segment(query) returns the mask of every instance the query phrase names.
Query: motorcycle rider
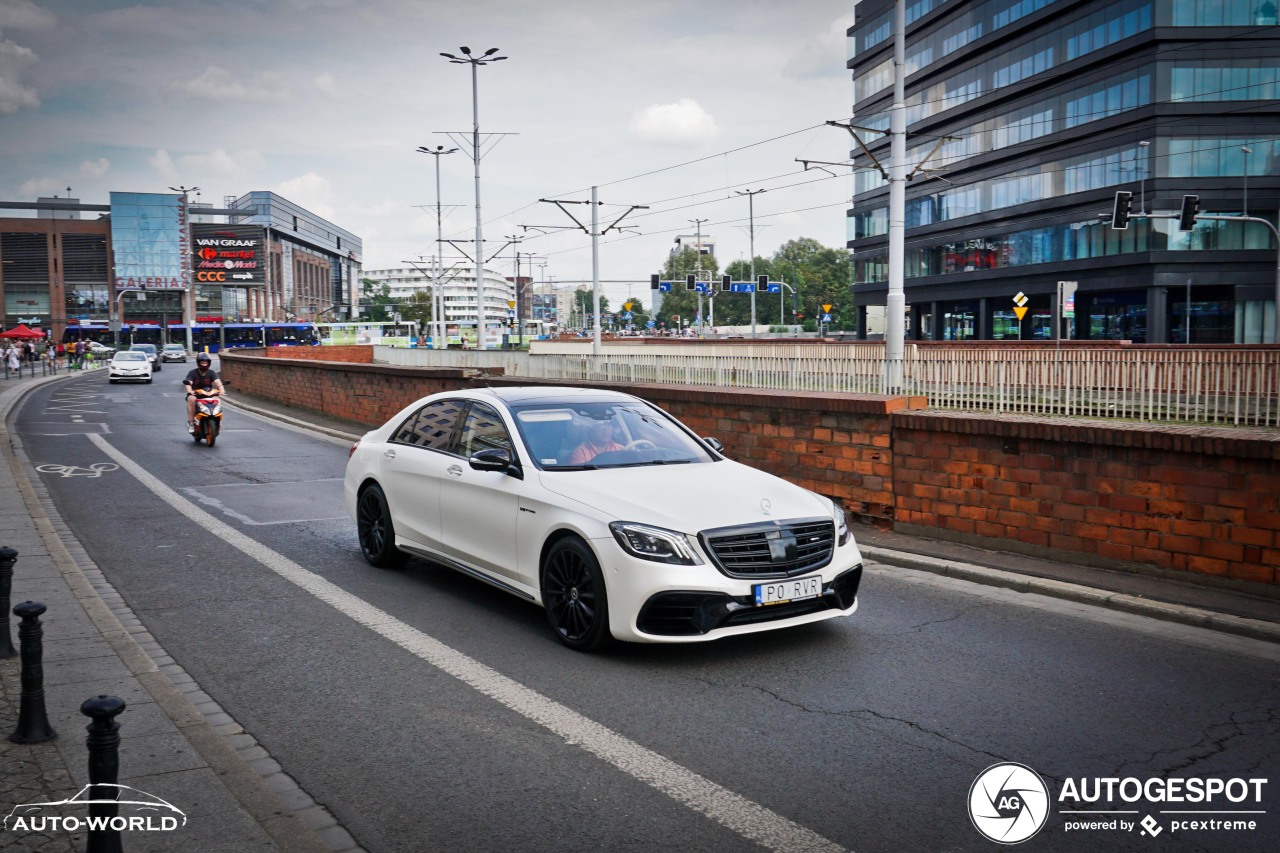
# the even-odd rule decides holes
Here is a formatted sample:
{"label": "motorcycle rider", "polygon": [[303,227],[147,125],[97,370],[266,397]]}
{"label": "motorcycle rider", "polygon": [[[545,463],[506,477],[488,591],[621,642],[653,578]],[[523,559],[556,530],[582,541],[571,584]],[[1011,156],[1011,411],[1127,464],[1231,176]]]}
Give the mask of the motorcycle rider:
{"label": "motorcycle rider", "polygon": [[194,418],[196,405],[197,391],[207,395],[214,391],[220,397],[224,392],[223,386],[216,372],[211,369],[211,356],[206,352],[200,352],[196,359],[197,367],[189,372],[183,382],[187,389],[186,401],[187,411],[187,426],[189,434],[194,434]]}

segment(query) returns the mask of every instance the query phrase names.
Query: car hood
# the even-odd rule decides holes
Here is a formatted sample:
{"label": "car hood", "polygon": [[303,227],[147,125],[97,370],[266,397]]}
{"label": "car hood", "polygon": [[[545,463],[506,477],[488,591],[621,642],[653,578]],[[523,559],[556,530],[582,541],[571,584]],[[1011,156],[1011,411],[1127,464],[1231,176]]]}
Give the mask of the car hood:
{"label": "car hood", "polygon": [[830,517],[830,503],[815,494],[765,472],[728,460],[706,463],[559,472],[540,471],[540,483],[550,491],[593,508],[611,520],[635,521],[690,533],[712,528],[794,518]]}

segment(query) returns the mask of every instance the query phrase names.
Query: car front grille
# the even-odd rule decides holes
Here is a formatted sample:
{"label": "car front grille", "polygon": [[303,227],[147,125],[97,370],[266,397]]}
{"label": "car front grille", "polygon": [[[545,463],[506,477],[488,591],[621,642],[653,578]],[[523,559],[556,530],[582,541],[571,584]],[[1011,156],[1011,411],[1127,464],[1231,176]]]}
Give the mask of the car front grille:
{"label": "car front grille", "polygon": [[659,636],[691,636],[704,635],[716,629],[789,619],[830,610],[848,610],[856,601],[863,568],[860,563],[823,586],[822,594],[817,598],[766,606],[755,606],[753,596],[732,597],[722,593],[683,591],[669,591],[656,594],[643,605],[637,619],[637,628],[644,633]]}
{"label": "car front grille", "polygon": [[812,518],[707,530],[699,534],[702,545],[722,573],[737,578],[789,577],[822,568],[831,561],[835,540],[835,525],[831,519]]}

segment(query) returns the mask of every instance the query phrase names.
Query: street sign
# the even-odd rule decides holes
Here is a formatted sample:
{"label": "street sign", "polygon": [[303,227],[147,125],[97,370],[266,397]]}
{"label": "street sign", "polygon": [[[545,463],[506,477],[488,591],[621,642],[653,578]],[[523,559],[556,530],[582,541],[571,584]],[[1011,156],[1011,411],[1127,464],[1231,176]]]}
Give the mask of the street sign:
{"label": "street sign", "polygon": [[769,284],[767,287],[767,293],[780,293],[782,288],[781,289],[781,284]]}
{"label": "street sign", "polygon": [[1027,306],[1028,298],[1020,291],[1013,299],[1015,306],[1014,311],[1019,321],[1023,320],[1028,310]]}
{"label": "street sign", "polygon": [[746,282],[734,282],[731,287],[731,291],[737,293],[750,293],[755,292],[756,286],[754,283]]}
{"label": "street sign", "polygon": [[672,282],[666,281],[659,283],[658,290],[661,292],[670,292],[672,288]]}
{"label": "street sign", "polygon": [[832,321],[831,315],[828,313],[823,313],[821,322],[824,324],[830,324]]}
{"label": "street sign", "polygon": [[629,321],[634,318],[632,312],[626,310],[623,314],[621,319]]}
{"label": "street sign", "polygon": [[516,304],[517,303],[513,300],[507,300],[507,302],[509,309],[514,309]]}
{"label": "street sign", "polygon": [[630,301],[628,301],[623,303],[624,311],[630,312],[633,303]]}
{"label": "street sign", "polygon": [[833,304],[823,304],[822,306],[823,312],[829,314],[833,308]]}

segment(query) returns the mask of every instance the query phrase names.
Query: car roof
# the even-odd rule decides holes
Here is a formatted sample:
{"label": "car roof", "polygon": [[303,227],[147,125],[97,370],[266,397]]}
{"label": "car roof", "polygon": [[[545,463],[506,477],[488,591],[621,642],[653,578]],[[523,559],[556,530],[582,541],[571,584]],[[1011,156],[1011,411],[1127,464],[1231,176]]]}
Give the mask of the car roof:
{"label": "car roof", "polygon": [[602,389],[562,386],[515,386],[507,387],[477,389],[477,394],[490,396],[510,406],[518,406],[529,403],[544,403],[550,405],[572,405],[577,403],[600,402],[636,402],[639,398],[620,392]]}

